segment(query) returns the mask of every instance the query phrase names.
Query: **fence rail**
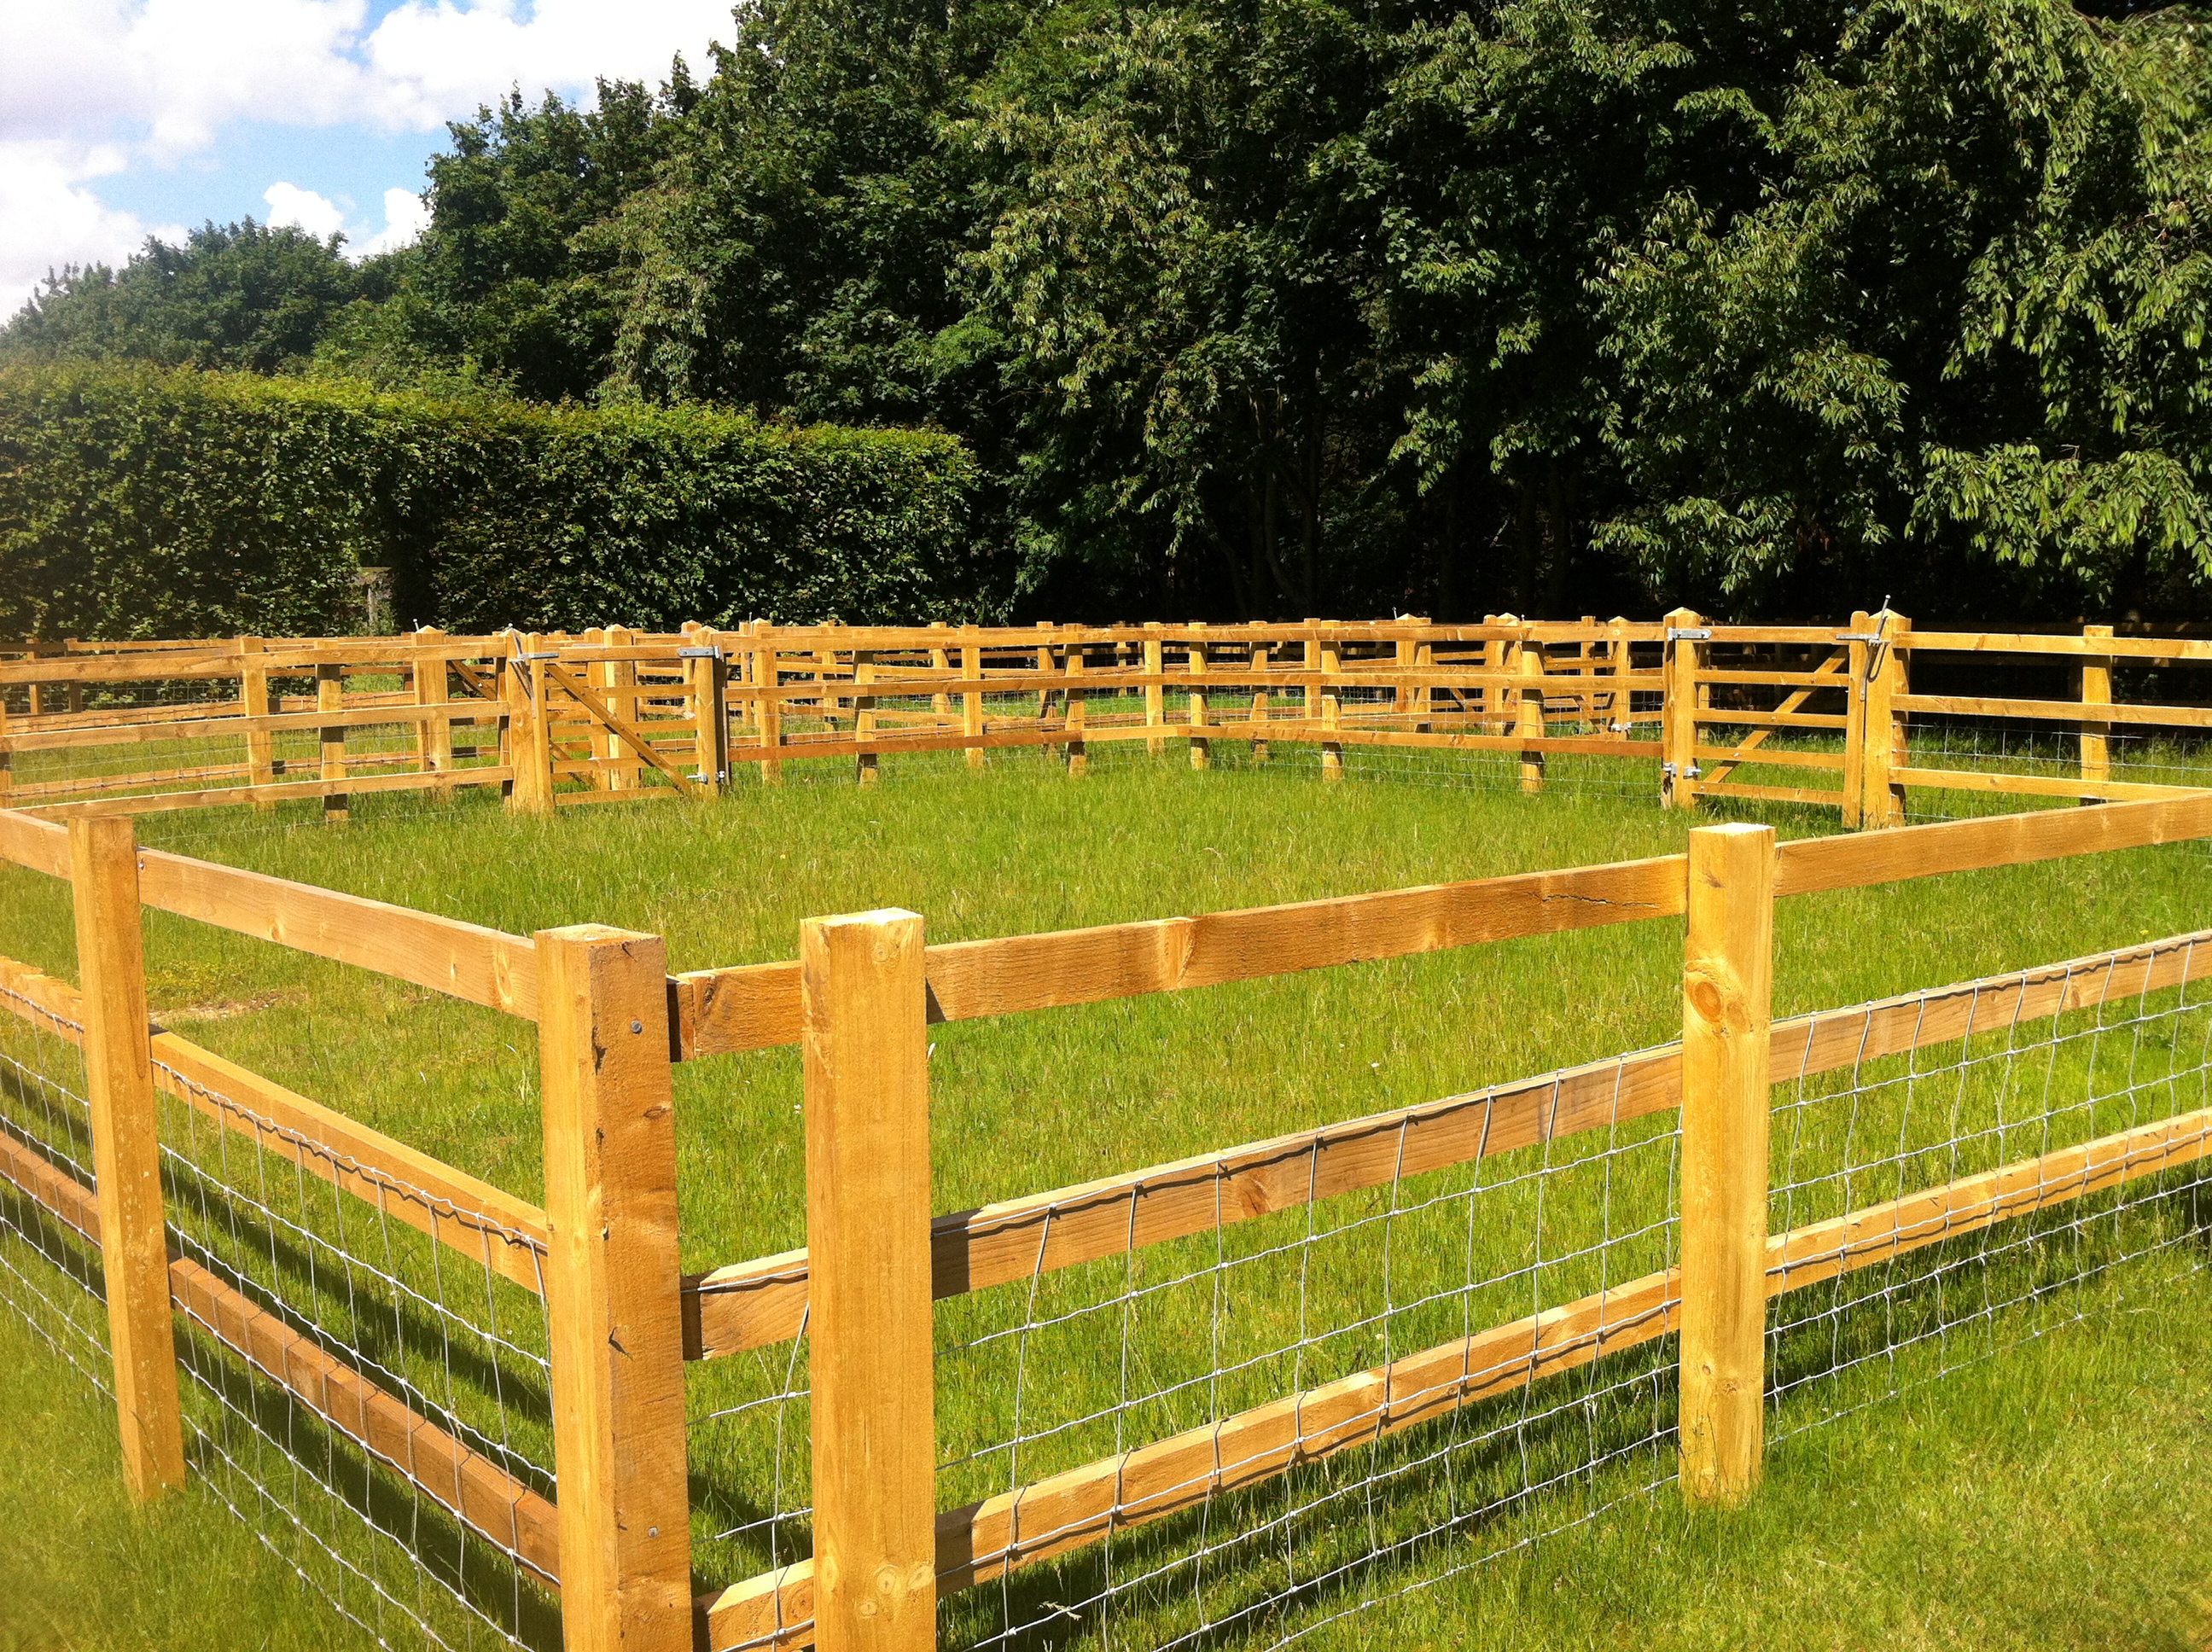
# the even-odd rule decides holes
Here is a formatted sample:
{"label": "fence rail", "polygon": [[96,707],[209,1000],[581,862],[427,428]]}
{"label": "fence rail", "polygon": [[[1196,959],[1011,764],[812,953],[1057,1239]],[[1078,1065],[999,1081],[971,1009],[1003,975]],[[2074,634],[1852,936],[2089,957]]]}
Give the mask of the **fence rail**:
{"label": "fence rail", "polygon": [[[1501,780],[1533,793],[1556,780],[1550,757],[1625,766],[1614,784],[1652,784],[1670,807],[1731,799],[1837,809],[1846,825],[1899,823],[1911,792],[1951,798],[1955,813],[1978,793],[2089,799],[2160,797],[2212,781],[2198,748],[2212,726],[2212,642],[2188,636],[1916,632],[1903,616],[1858,613],[1845,627],[1723,626],[1680,609],[1659,622],[1490,622],[1012,628],[776,626],[455,637],[427,629],[395,637],[50,645],[0,664],[0,803],[54,818],[319,800],[329,819],[345,818],[352,795],[496,787],[520,812],[715,793],[749,766],[775,784],[788,763],[839,759],[872,783],[884,756],[1054,750],[1081,774],[1095,745],[1176,744],[1201,768],[1230,741],[1261,762],[1277,744],[1317,747],[1323,778],[1342,779],[1347,753],[1486,752],[1514,762]],[[237,696],[212,699],[204,686],[229,680]]]}
{"label": "fence rail", "polygon": [[[2156,1222],[2212,1138],[2212,931],[1773,1023],[1768,1014],[1773,902],[1801,894],[2212,836],[2212,792],[1782,843],[1760,825],[1701,828],[1684,856],[933,948],[911,913],[811,921],[798,961],[670,976],[657,938],[591,926],[518,937],[134,846],[128,820],[0,812],[0,857],[73,885],[83,985],[0,959],[0,1280],[117,1399],[141,1496],[176,1483],[188,1461],[353,1617],[435,1644],[651,1648],[830,1645],[1010,1642],[1058,1612],[1133,1610],[1208,1566],[1246,1568],[1191,1635],[1225,1628],[1636,1453],[1701,1502],[1753,1496],[1762,1453],[1762,1398],[1801,1382],[1785,1333],[1839,1335],[1850,1303],[1798,1309],[1857,1279],[1895,1295],[1898,1258],[1977,1237],[2008,1258],[2046,1220]],[[1682,1042],[931,1218],[926,1026],[1607,924],[1677,917],[1687,924]],[[548,1192],[541,1210],[149,1023],[136,933],[147,906],[370,969],[538,1023]],[[673,1064],[792,1042],[805,1069],[809,1247],[686,1277],[678,1271]],[[1705,687],[1821,692],[1870,643],[1791,636],[1806,670],[1711,667]],[[708,1485],[708,1433],[774,1427],[773,1487]],[[763,1569],[693,1599],[693,1521],[714,1541]],[[737,1402],[687,1419],[684,1362],[726,1359]],[[107,1335],[52,1302],[36,1270],[57,1268],[106,1303]],[[1053,1564],[1082,1567],[1086,1596],[1018,1580]],[[1328,1562],[1287,1579],[1267,1570],[1304,1542]],[[1731,646],[1726,629],[1702,638],[1630,638],[1671,649]],[[1420,1476],[1443,1464],[1448,1511]]]}

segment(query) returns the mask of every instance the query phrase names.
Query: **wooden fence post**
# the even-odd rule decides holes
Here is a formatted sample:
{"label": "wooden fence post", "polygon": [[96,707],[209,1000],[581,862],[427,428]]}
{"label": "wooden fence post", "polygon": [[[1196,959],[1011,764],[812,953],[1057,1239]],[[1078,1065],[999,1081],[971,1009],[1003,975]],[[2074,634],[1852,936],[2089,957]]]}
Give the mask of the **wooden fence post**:
{"label": "wooden fence post", "polygon": [[[446,633],[436,627],[417,628],[411,639],[418,649],[412,664],[412,695],[416,706],[436,708],[440,714],[422,719],[417,725],[417,747],[423,772],[449,776],[453,768],[452,722],[443,713],[450,696],[448,664],[441,651],[434,657],[429,651],[439,647],[446,641]],[[451,786],[441,785],[439,789],[442,795],[451,796]]]}
{"label": "wooden fence post", "polygon": [[1704,629],[1703,620],[1694,610],[1682,608],[1670,611],[1665,617],[1665,638],[1662,684],[1663,698],[1661,797],[1662,807],[1694,810],[1696,805],[1694,773],[1698,705],[1695,677],[1703,647],[1697,641],[1676,636],[1676,632]]}
{"label": "wooden fence post", "polygon": [[[2084,782],[2103,782],[2110,780],[2109,722],[2083,723],[2080,730],[2080,773]],[[2108,707],[2112,703],[2112,656],[2083,655],[2080,675],[2080,697],[2084,707]],[[2112,638],[2114,627],[2107,624],[2083,626],[2084,641]],[[2080,800],[2085,806],[2104,799],[2086,796]]]}
{"label": "wooden fence post", "polygon": [[567,1652],[690,1652],[692,1614],[675,1144],[665,948],[659,938],[586,924],[536,934],[548,1246],[546,1270],[564,1647]]}
{"label": "wooden fence post", "polygon": [[[1545,732],[1545,659],[1541,643],[1532,638],[1523,642],[1519,657],[1520,689],[1516,720],[1516,732],[1524,739],[1541,739]],[[1546,757],[1540,748],[1524,746],[1520,754],[1520,790],[1526,794],[1540,793],[1544,788]]]}
{"label": "wooden fence post", "polygon": [[1072,681],[1066,693],[1066,712],[1065,725],[1068,738],[1065,750],[1066,773],[1078,778],[1087,774],[1087,745],[1083,735],[1086,716],[1086,695],[1078,683],[1085,674],[1086,665],[1083,644],[1071,642],[1066,652],[1066,674]]}
{"label": "wooden fence post", "polygon": [[800,936],[802,1059],[805,1111],[817,1639],[822,1652],[928,1652],[935,1646],[935,1456],[928,1085],[922,919],[893,909],[805,921]]}
{"label": "wooden fence post", "polygon": [[[981,769],[986,764],[986,749],[980,742],[986,731],[984,694],[979,688],[963,693],[963,732],[980,743],[965,747],[965,762],[969,769]],[[972,624],[963,624],[962,676],[971,682],[981,683],[983,679],[983,656],[977,627]]]}
{"label": "wooden fence post", "polygon": [[1905,787],[1893,777],[1906,765],[1907,714],[1896,707],[1896,701],[1909,691],[1907,649],[1911,622],[1886,610],[1873,619],[1882,641],[1873,646],[1876,654],[1870,665],[1866,699],[1864,750],[1861,765],[1863,787],[1863,825],[1877,828],[1900,826],[1905,821]]}
{"label": "wooden fence post", "polygon": [[1846,714],[1839,805],[1842,825],[1856,829],[1864,819],[1864,766],[1867,744],[1867,713],[1869,666],[1873,660],[1870,646],[1864,639],[1872,635],[1873,617],[1863,610],[1851,616],[1849,635],[1856,640],[1847,642],[1846,672]]}
{"label": "wooden fence post", "polygon": [[874,680],[874,651],[856,648],[854,652],[853,683],[856,691],[853,699],[856,780],[862,786],[874,786],[879,782],[879,762],[878,753],[860,750],[860,743],[874,734],[876,728],[876,696],[859,691],[863,685]]}
{"label": "wooden fence post", "polygon": [[[1159,679],[1164,672],[1163,625],[1158,622],[1147,623],[1143,644],[1143,671],[1147,680],[1144,687],[1145,720],[1148,729],[1163,729],[1166,726],[1164,685]],[[1146,746],[1151,755],[1158,756],[1164,750],[1165,740],[1159,733],[1147,735]]]}
{"label": "wooden fence post", "polygon": [[[1272,668],[1272,647],[1265,638],[1255,638],[1250,656],[1251,667],[1260,684],[1255,690],[1249,716],[1253,726],[1250,761],[1254,767],[1265,766],[1271,759],[1267,729],[1269,716],[1270,696],[1265,686],[1265,673]],[[1264,623],[1253,622],[1255,628]]]}
{"label": "wooden fence post", "polygon": [[[255,718],[275,714],[279,708],[270,695],[267,672],[255,659],[264,652],[264,638],[242,635],[238,640],[241,657],[240,689],[241,712],[246,717]],[[273,784],[280,770],[273,755],[273,736],[265,729],[249,729],[246,736],[248,785],[254,787]],[[276,806],[273,799],[256,798],[252,805],[257,812],[271,812]]]}
{"label": "wooden fence post", "polygon": [[184,1482],[185,1469],[145,983],[137,860],[134,829],[127,817],[72,820],[69,828],[75,922],[82,987],[82,1048],[98,1193],[101,1251],[125,1481],[132,1498],[143,1502]]}
{"label": "wooden fence post", "polygon": [[[1340,729],[1340,698],[1335,683],[1325,682],[1321,690],[1321,721],[1324,735],[1321,750],[1321,774],[1325,782],[1340,782],[1343,777],[1342,744],[1328,737]],[[1323,636],[1316,630],[1321,673],[1325,679],[1342,674],[1341,647],[1334,636]]]}
{"label": "wooden fence post", "polygon": [[1768,1222],[1771,983],[1775,835],[1771,826],[1739,823],[1695,829],[1689,835],[1681,1102],[1681,1291],[1680,1410],[1680,1478],[1685,1497],[1694,1504],[1734,1508],[1747,1499],[1759,1481],[1763,1450],[1765,1276]]}
{"label": "wooden fence post", "polygon": [[[764,751],[772,755],[783,745],[780,666],[772,624],[765,620],[755,622],[752,628],[753,649],[750,665],[752,684],[757,695],[756,718],[759,743]],[[763,757],[758,766],[763,784],[779,787],[783,781],[782,759],[771,755]]]}
{"label": "wooden fence post", "polygon": [[1632,735],[1633,722],[1632,690],[1627,680],[1632,666],[1630,647],[1626,634],[1627,623],[1625,617],[1617,616],[1610,622],[1608,648],[1612,675],[1616,679],[1609,697],[1608,732],[1626,738]]}
{"label": "wooden fence post", "polygon": [[539,652],[539,638],[533,635],[508,635],[514,653],[506,662],[505,689],[508,726],[505,755],[513,769],[507,803],[508,812],[544,816],[554,812],[554,785],[549,714],[540,663],[527,657]]}
{"label": "wooden fence post", "polygon": [[696,783],[703,794],[717,794],[726,787],[729,767],[728,720],[728,665],[719,633],[703,629],[694,635],[691,647],[701,651],[690,658]]}
{"label": "wooden fence post", "polygon": [[[1188,720],[1192,731],[1189,746],[1189,762],[1193,769],[1202,770],[1210,768],[1210,740],[1204,732],[1209,722],[1207,701],[1202,689],[1194,685],[1188,697]],[[1193,679],[1203,679],[1207,671],[1206,648],[1202,625],[1194,625],[1187,647],[1187,668]]]}
{"label": "wooden fence post", "polygon": [[[347,729],[342,723],[321,727],[319,731],[320,754],[319,778],[325,783],[343,780],[347,774],[345,754]],[[344,701],[343,664],[322,663],[315,667],[317,709],[323,712],[343,711]],[[349,817],[349,799],[343,793],[330,793],[322,798],[323,819],[325,824],[343,824]]]}

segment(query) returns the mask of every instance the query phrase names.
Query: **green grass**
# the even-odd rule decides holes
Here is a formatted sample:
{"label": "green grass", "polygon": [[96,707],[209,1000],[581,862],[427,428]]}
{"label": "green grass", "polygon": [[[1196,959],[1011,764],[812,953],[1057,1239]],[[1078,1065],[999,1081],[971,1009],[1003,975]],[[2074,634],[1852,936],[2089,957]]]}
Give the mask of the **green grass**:
{"label": "green grass", "polygon": [[[802,916],[896,904],[922,912],[933,940],[1019,932],[1676,851],[1687,823],[1619,794],[1620,769],[1557,760],[1548,796],[1378,780],[1320,787],[1307,754],[1251,771],[1221,742],[1212,774],[1117,751],[1079,783],[1024,756],[979,779],[949,763],[887,763],[884,784],[743,787],[721,803],[574,811],[547,823],[510,821],[491,805],[362,799],[343,831],[234,816],[149,819],[146,841],[516,931],[592,920],[665,934],[676,969],[791,956]],[[1678,1028],[1679,924],[1650,923],[934,1030],[933,1169],[941,1210],[1050,1187],[1662,1042]],[[1377,1320],[1372,1265],[1390,1194],[1358,1195],[1304,1213],[1225,1230],[1235,1310],[1224,1321],[1208,1275],[1165,1282],[1217,1260],[1212,1236],[1146,1253],[1133,1278],[1157,1287],[1135,1334],[1129,1443],[1361,1365],[1456,1333],[1463,1309],[1477,1327],[1663,1262],[1667,1234],[1632,1230],[1667,1205],[1672,1144],[1663,1120],[1629,1133],[1486,1169],[1481,1194],[1447,1173],[1400,1193],[1447,1202],[1392,1218],[1395,1311]],[[1805,1557],[1844,1529],[1851,1462],[1917,1430],[1991,1462],[2027,1447],[2033,1423],[1966,1397],[1997,1371],[2098,1396],[2134,1382],[2179,1393],[2136,1320],[2075,1329],[1782,1447],[1759,1514],[1720,1523],[1623,1515],[1323,1630],[1318,1645],[1459,1641],[1472,1620],[1515,1645],[1609,1644],[1624,1637],[1682,1645],[1733,1644],[1725,1602],[1776,1566],[1798,1579],[1771,1594],[1777,1644],[1826,1644],[1817,1630],[1847,1599],[1897,1645],[1946,1643],[1927,1614],[1953,1608],[2014,1625],[1992,1570],[1963,1557],[1938,1585],[1877,1567],[1849,1588]],[[158,914],[147,926],[156,1010],[186,1035],[526,1197],[539,1194],[533,1036],[526,1023]],[[1778,912],[1777,1013],[1837,1005],[2176,932],[2205,923],[2203,852],[2179,847],[1789,901]],[[1076,1420],[1114,1394],[1126,1269],[1117,1262],[963,1300],[941,1311],[940,1440],[951,1457],[1009,1436],[1014,1341],[963,1351],[962,1341],[1063,1311],[1077,1317],[1027,1337],[1024,1428],[1055,1430],[1022,1457],[1021,1479],[1110,1450],[1111,1424]],[[802,1152],[796,1052],[769,1051],[678,1069],[684,1264],[700,1268],[801,1243]],[[708,1422],[707,1413],[780,1387],[787,1349],[691,1368],[702,1583],[732,1582],[762,1562],[759,1533],[708,1540],[773,1500],[774,1413]],[[13,870],[0,877],[0,952],[73,976],[66,891]],[[1579,1461],[1581,1423],[1529,1426],[1485,1412],[1497,1449],[1463,1458],[1469,1482],[1510,1493],[1529,1453]],[[1378,1590],[1556,1521],[1607,1485],[1601,1477],[1443,1545],[1416,1546]],[[1402,1304],[1465,1273],[1470,1203],[1481,1212],[1485,1269],[1529,1268],[1533,1236],[1547,1236],[1538,1270],[1466,1301],[1406,1311]],[[1869,1137],[1910,1121],[1917,1148],[1945,1141],[1957,1123],[1894,1084],[1859,1098]],[[129,1644],[132,1621],[66,1590],[56,1644]],[[1605,1401],[1607,1425],[1634,1431],[1634,1404],[1668,1406],[1664,1345]],[[2047,1534],[2014,1486],[1994,1487],[1984,1518],[2030,1564]],[[9,1331],[6,1369],[54,1409],[77,1380]],[[1374,1460],[1400,1477],[1395,1519],[1418,1531],[1443,1491],[1419,1470],[1411,1454]],[[2052,1431],[2051,1475],[2075,1498],[2110,1443]],[[1916,1457],[1906,1503],[1931,1519],[1958,1493],[1949,1464]],[[1007,1459],[988,1452],[945,1475],[947,1502],[1006,1484]],[[2129,1583],[2125,1621],[2182,1625],[2177,1594]],[[2080,1624],[2113,1623],[2090,1603],[2121,1588],[2110,1565],[2076,1568]],[[2027,1116],[1996,1084],[1955,1114],[1975,1128]],[[1188,1605],[1140,1602],[1131,1644],[1179,1631]],[[1808,1148],[1801,1173],[1826,1175],[1872,1151],[1838,1139]],[[786,1416],[786,1502],[804,1490],[803,1411]],[[1249,1364],[1218,1393],[1179,1386],[1212,1367],[1217,1346]],[[1298,1359],[1282,1355],[1302,1284],[1318,1337]],[[1090,1587],[1079,1564],[1036,1580],[1033,1596]],[[2088,1054],[2067,1055],[2069,1083],[2112,1089]],[[1189,1547],[1190,1523],[1170,1522],[1139,1554]],[[1558,1386],[1534,1403],[1567,1419],[1582,1389]],[[1300,1623],[1339,1611],[1358,1589],[1300,1605]],[[1785,835],[1827,829],[1818,815],[1776,811]],[[1347,1520],[1314,1541],[1365,1544]],[[2176,1283],[2185,1321],[2202,1286]]]}

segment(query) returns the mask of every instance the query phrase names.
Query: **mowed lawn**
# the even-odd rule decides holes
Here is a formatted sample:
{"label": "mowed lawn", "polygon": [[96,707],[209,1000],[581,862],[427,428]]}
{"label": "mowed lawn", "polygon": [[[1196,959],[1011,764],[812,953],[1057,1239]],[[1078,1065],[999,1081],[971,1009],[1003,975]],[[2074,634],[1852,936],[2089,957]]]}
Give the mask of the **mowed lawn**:
{"label": "mowed lawn", "polygon": [[[896,904],[921,912],[935,941],[1146,918],[1676,852],[1689,825],[1638,794],[1642,779],[1561,764],[1546,796],[1457,785],[1448,762],[1324,787],[1304,760],[1193,774],[1175,751],[1157,762],[1122,752],[1074,780],[1040,756],[1006,756],[979,777],[952,763],[886,761],[883,784],[864,791],[841,776],[738,790],[721,802],[576,809],[548,822],[510,821],[486,799],[440,805],[362,798],[347,828],[325,831],[307,811],[148,819],[143,841],[518,932],[592,920],[665,935],[673,969],[791,957],[802,917]],[[1839,1379],[1819,1405],[1887,1399],[1777,1448],[1759,1506],[1730,1519],[1681,1517],[1670,1490],[1373,1611],[1335,1618],[1352,1600],[1452,1569],[1450,1540],[1254,1635],[1315,1625],[1314,1645],[2201,1645],[2208,1631],[2203,1428],[2212,1298],[2188,1244],[2073,1288],[2066,1308],[2106,1311],[1917,1387],[1912,1365],[1955,1363],[1931,1348]],[[933,1031],[933,1171],[939,1210],[1037,1191],[1662,1042],[1679,1030],[1680,921],[1662,920]],[[124,1509],[103,1407],[12,1315],[0,1321],[7,1543],[0,1544],[0,1646],[349,1645],[343,1632],[201,1493],[144,1518]],[[533,1029],[508,1017],[155,913],[147,921],[151,992],[160,1019],[190,1037],[527,1198],[540,1196]],[[1787,901],[1777,914],[1777,1014],[1828,1007],[2177,933],[2212,922],[2212,858],[2188,845]],[[677,1073],[685,1266],[700,1269],[803,1243],[803,1151],[797,1052],[779,1050],[691,1064]],[[66,889],[10,868],[0,872],[0,953],[75,977]],[[702,1586],[734,1581],[751,1561],[741,1544],[701,1544]],[[949,1395],[939,1431],[990,1436],[989,1402]],[[743,1442],[702,1442],[734,1475],[756,1468]],[[734,1380],[734,1360],[692,1368],[702,1394]],[[1833,829],[1820,815],[1778,812],[1784,835]],[[1533,1503],[1515,1514],[1531,1534],[1558,1522]],[[1650,1473],[1620,1465],[1620,1491]]]}

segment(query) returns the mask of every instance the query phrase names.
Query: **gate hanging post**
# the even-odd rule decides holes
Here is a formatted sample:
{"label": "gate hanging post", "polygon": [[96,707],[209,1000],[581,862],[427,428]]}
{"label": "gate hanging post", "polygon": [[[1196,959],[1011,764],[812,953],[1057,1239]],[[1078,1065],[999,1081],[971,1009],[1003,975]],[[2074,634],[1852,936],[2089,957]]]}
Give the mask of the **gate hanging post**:
{"label": "gate hanging post", "polygon": [[[2080,771],[2082,780],[2091,783],[2107,782],[2111,777],[2109,738],[2111,724],[2084,720],[2080,728]],[[2112,702],[2112,658],[2108,655],[2083,655],[2080,676],[2080,698],[2084,708],[2110,707]],[[2083,626],[2083,641],[2108,640],[2114,635],[2114,628],[2109,624]],[[2080,802],[2088,805],[2105,799],[2086,796]]]}
{"label": "gate hanging post", "polygon": [[1771,826],[1739,823],[1694,829],[1688,838],[1681,1104],[1680,1410],[1680,1484],[1692,1504],[1732,1509],[1747,1501],[1759,1481],[1763,1457],[1766,1242],[1768,1236],[1771,1003],[1775,835]]}
{"label": "gate hanging post", "polygon": [[1697,672],[1704,653],[1702,642],[1675,634],[1705,629],[1697,611],[1680,607],[1666,615],[1662,677],[1662,806],[1672,809],[1696,809]]}
{"label": "gate hanging post", "polygon": [[820,1652],[932,1652],[936,1642],[935,1461],[929,1117],[923,920],[909,911],[889,909],[805,921],[800,934],[802,1063],[805,1098],[815,1524],[815,1613]]}
{"label": "gate hanging post", "polygon": [[1869,672],[1873,659],[1870,645],[1864,640],[1872,635],[1873,617],[1863,610],[1851,615],[1846,659],[1846,723],[1844,744],[1840,805],[1841,823],[1847,828],[1859,828],[1864,818],[1864,768],[1867,744]]}
{"label": "gate hanging post", "polygon": [[1869,667],[1865,718],[1865,747],[1861,766],[1863,785],[1863,825],[1876,828],[1900,826],[1905,821],[1905,788],[1894,776],[1907,766],[1906,738],[1909,715],[1896,703],[1909,692],[1908,655],[1910,621],[1887,610],[1874,616],[1875,629],[1882,640],[1873,647],[1876,654]]}
{"label": "gate hanging post", "polygon": [[728,714],[728,666],[720,634],[703,628],[693,635],[692,646],[699,651],[688,663],[691,667],[696,782],[702,795],[718,795],[726,786],[729,767]]}
{"label": "gate hanging post", "polygon": [[185,1467],[146,993],[137,855],[132,822],[125,816],[72,820],[68,829],[82,992],[82,1048],[99,1201],[100,1235],[125,1478],[131,1497],[143,1503],[185,1483]]}
{"label": "gate hanging post", "polygon": [[658,937],[586,924],[536,934],[547,1224],[545,1292],[549,1323],[564,1652],[691,1652],[692,1606],[674,1121],[665,945]]}

